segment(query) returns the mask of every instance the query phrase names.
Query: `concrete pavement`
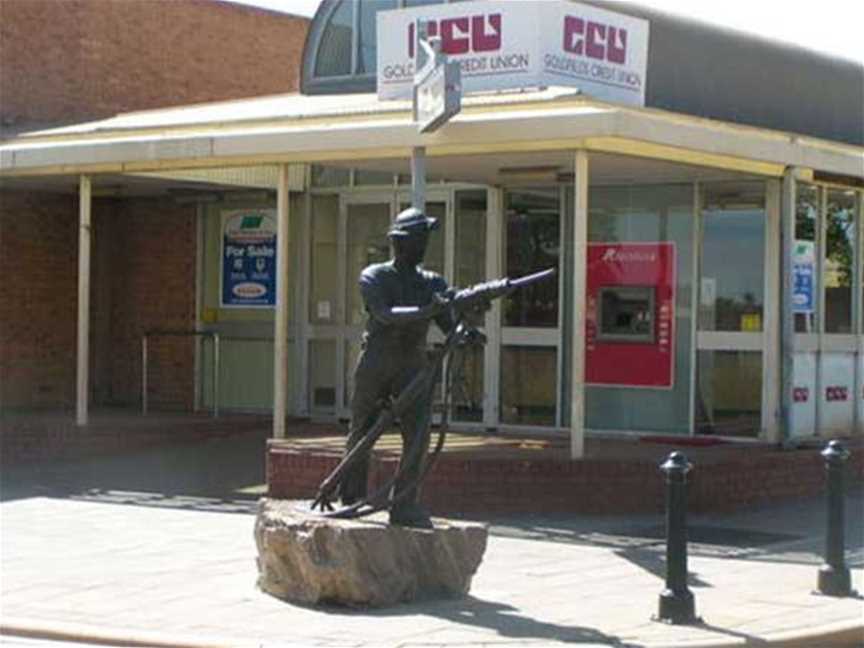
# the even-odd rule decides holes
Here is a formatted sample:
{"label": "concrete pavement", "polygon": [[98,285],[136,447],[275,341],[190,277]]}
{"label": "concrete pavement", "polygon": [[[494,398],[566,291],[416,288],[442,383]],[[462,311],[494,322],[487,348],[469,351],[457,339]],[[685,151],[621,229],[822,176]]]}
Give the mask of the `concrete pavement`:
{"label": "concrete pavement", "polygon": [[[837,599],[813,594],[821,552],[823,517],[821,500],[815,499],[725,516],[704,516],[691,518],[690,584],[702,625],[672,626],[651,621],[663,583],[664,559],[661,516],[575,518],[529,517],[493,520],[489,546],[467,600],[416,603],[387,610],[310,609],[287,604],[257,591],[253,525],[254,495],[261,476],[252,460],[245,469],[230,471],[231,457],[239,468],[247,463],[238,455],[258,449],[220,441],[178,452],[161,450],[129,457],[4,476],[0,565],[1,633],[119,645],[190,646],[365,646],[386,647],[554,645],[607,646],[738,646],[756,644],[809,646],[864,645],[864,599]],[[862,523],[862,495],[859,488],[848,499],[847,555],[856,589],[864,590],[864,527]],[[183,470],[182,478],[165,469],[163,452]],[[234,475],[229,481],[216,478],[223,468]]]}

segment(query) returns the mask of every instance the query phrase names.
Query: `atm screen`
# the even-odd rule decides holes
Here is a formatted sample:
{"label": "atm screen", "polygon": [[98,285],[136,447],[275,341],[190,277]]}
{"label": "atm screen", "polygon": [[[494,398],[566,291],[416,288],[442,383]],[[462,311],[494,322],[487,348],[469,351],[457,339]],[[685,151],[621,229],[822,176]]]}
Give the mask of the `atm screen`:
{"label": "atm screen", "polygon": [[627,342],[647,344],[653,344],[655,340],[655,286],[605,286],[598,289],[598,341]]}

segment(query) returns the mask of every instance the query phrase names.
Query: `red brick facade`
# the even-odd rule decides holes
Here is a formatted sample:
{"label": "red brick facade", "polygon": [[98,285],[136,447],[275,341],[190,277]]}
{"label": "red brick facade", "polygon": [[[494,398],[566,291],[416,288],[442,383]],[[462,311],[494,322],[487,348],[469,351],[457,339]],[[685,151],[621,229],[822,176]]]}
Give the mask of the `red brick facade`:
{"label": "red brick facade", "polygon": [[309,19],[213,0],[0,0],[0,129],[16,131],[32,126],[76,122],[105,117],[119,112],[296,91],[299,86],[300,61]]}
{"label": "red brick facade", "polygon": [[28,407],[67,406],[74,403],[77,288],[77,199],[73,197],[27,193],[5,192],[0,195],[0,274],[4,279],[0,283],[0,408],[5,409],[10,406]]}
{"label": "red brick facade", "polygon": [[[93,204],[92,282],[91,291],[91,398],[95,405],[131,405],[140,401],[141,368],[140,349],[142,332],[153,329],[191,330],[195,320],[195,283],[196,207],[179,205],[167,199],[96,199]],[[11,281],[0,282],[0,409],[67,408],[74,406],[76,342],[77,338],[78,198],[27,192],[4,192],[0,204],[0,272]],[[151,356],[151,400],[164,406],[188,408],[192,404],[194,384],[194,350],[190,338],[166,338],[153,345]]]}
{"label": "red brick facade", "polygon": [[[308,19],[215,0],[0,0],[0,132],[12,133],[50,125],[97,119],[126,111],[297,91]],[[94,405],[137,405],[141,397],[141,333],[151,329],[192,330],[195,322],[196,250],[196,208],[165,198],[93,199],[90,367],[91,400]],[[33,409],[71,409],[75,402],[78,250],[78,199],[76,194],[59,194],[47,184],[45,189],[0,190],[0,409],[2,413]],[[194,344],[191,338],[166,338],[153,342],[151,353],[151,402],[156,406],[187,408],[192,404],[194,385]]]}
{"label": "red brick facade", "polygon": [[[433,513],[444,515],[464,514],[471,515],[543,513],[620,514],[661,512],[664,507],[664,480],[658,466],[666,454],[658,450],[655,459],[607,459],[589,458],[578,461],[534,455],[525,459],[443,453],[424,483],[422,501]],[[817,447],[807,447],[791,451],[768,448],[742,448],[722,460],[699,463],[689,476],[688,505],[693,512],[728,511],[744,506],[765,505],[779,500],[813,496],[823,491],[825,485],[824,462]],[[322,481],[337,465],[341,457],[331,452],[292,448],[290,442],[270,440],[267,457],[268,497],[287,499],[312,499]],[[395,469],[399,459],[391,456],[374,456],[370,466],[370,489],[385,483]],[[847,465],[848,483],[861,483],[864,479],[864,456],[861,443],[849,439],[852,454]]]}

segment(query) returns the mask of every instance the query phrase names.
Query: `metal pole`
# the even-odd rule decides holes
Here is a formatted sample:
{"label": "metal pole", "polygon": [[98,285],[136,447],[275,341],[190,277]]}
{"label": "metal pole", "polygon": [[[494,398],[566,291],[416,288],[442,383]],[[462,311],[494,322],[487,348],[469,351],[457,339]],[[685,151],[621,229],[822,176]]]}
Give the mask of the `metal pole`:
{"label": "metal pole", "polygon": [[285,425],[287,394],[288,364],[289,360],[288,347],[288,284],[289,228],[289,168],[287,164],[280,164],[277,192],[277,242],[276,297],[274,331],[274,382],[273,429],[273,438],[285,438],[286,434]]}
{"label": "metal pole", "polygon": [[215,419],[219,416],[220,396],[221,355],[220,354],[220,337],[218,333],[213,333],[214,356],[213,383],[213,415]]}
{"label": "metal pole", "polygon": [[142,368],[141,391],[142,389],[141,399],[142,415],[147,415],[148,411],[148,340],[146,332],[142,337],[141,354],[142,352]]}
{"label": "metal pole", "polygon": [[795,243],[795,219],[797,184],[795,168],[787,167],[783,177],[781,203],[781,275],[780,320],[780,425],[779,437],[781,446],[788,448],[792,443],[794,429],[793,410],[794,366],[794,320],[793,303],[794,291],[793,260],[792,256]]}
{"label": "metal pole", "polygon": [[688,569],[687,564],[687,474],[692,468],[685,455],[679,452],[672,452],[660,468],[666,475],[666,534],[667,538],[666,559],[667,571],[665,587],[659,598],[659,611],[655,619],[674,624],[684,624],[697,622],[694,597],[687,584]]}
{"label": "metal pole", "polygon": [[90,283],[91,253],[91,178],[82,174],[79,181],[79,229],[78,286],[77,345],[76,406],[76,425],[81,426],[88,425],[89,386],[89,373]]}
{"label": "metal pole", "polygon": [[426,176],[426,168],[425,147],[413,147],[411,161],[412,189],[412,206],[420,211],[425,212]]}
{"label": "metal pole", "polygon": [[[411,163],[412,207],[425,212],[426,167],[425,162],[425,146],[412,147]],[[421,45],[421,41],[427,37],[427,27],[425,21],[419,19],[415,22],[414,37],[414,79],[412,93],[412,113],[414,122],[418,122],[418,88],[419,74],[426,62],[426,51]]]}
{"label": "metal pole", "polygon": [[845,518],[845,498],[844,477],[845,463],[851,455],[839,440],[831,440],[821,454],[825,462],[827,487],[826,491],[827,527],[826,531],[825,562],[819,570],[818,579],[818,591],[825,595],[843,597],[852,595],[850,571],[845,562],[844,536]]}

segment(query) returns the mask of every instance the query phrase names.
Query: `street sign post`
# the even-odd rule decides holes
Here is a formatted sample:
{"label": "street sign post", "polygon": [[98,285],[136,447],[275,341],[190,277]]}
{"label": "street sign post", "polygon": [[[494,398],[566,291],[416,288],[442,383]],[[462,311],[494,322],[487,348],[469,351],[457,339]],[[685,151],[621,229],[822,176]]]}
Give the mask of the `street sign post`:
{"label": "street sign post", "polygon": [[[429,38],[426,23],[421,20],[416,20],[414,33],[415,68],[413,90],[413,116],[420,133],[431,133],[438,129],[461,110],[461,69],[458,63],[448,62],[440,50],[440,38]],[[425,147],[419,146],[412,149],[411,167],[412,179],[412,206],[425,212]]]}

